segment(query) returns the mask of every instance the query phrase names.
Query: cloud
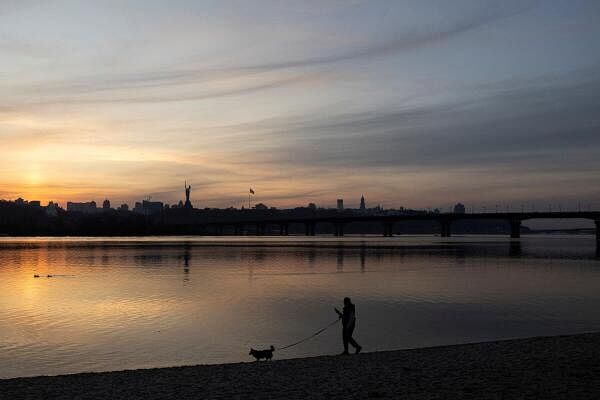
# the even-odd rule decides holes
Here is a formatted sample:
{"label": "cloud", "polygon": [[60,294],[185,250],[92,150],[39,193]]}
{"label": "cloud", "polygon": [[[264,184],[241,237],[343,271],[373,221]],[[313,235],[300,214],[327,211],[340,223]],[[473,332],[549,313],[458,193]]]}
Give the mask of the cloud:
{"label": "cloud", "polygon": [[583,74],[579,71],[573,74],[514,84],[509,87],[507,82],[498,83],[492,91],[488,84],[483,91],[463,95],[459,101],[392,111],[377,110],[353,114],[320,116],[312,120],[261,121],[256,128],[257,136],[253,136],[250,126],[244,126],[244,132],[250,132],[246,140],[259,140],[265,148],[252,158],[275,164],[314,165],[329,167],[351,165],[355,167],[452,168],[468,166],[483,167],[502,165],[518,168],[540,165],[557,170],[574,167],[583,168],[586,164],[598,166],[600,161],[594,161],[593,153],[600,150],[600,137],[597,133],[600,126],[600,102],[597,97],[600,87],[600,74]]}
{"label": "cloud", "polygon": [[[201,100],[252,93],[295,84],[324,76],[324,74],[295,72],[292,76],[280,77],[283,71],[316,67],[362,59],[369,60],[381,56],[390,55],[440,42],[499,20],[515,16],[531,9],[535,3],[529,1],[517,6],[489,7],[483,11],[437,28],[411,32],[401,32],[380,40],[371,39],[364,43],[335,53],[254,64],[247,64],[242,60],[238,60],[236,66],[223,61],[212,67],[194,66],[182,66],[196,63],[190,60],[172,66],[154,70],[138,70],[126,72],[98,74],[71,78],[60,81],[46,81],[24,84],[14,84],[12,88],[13,96],[21,105],[26,104],[32,105],[105,102],[125,103],[186,101],[193,100]],[[238,82],[239,87],[219,90],[201,90],[190,93],[186,88],[196,85],[209,86],[216,83],[220,85],[229,82]]]}
{"label": "cloud", "polygon": [[[55,93],[49,95],[47,91],[45,100],[42,89],[42,95],[33,100],[28,98],[21,102],[20,107],[15,105],[13,109],[23,109],[23,102],[28,107],[46,105],[102,103],[124,103],[128,104],[145,103],[156,103],[190,101],[217,99],[222,97],[243,95],[295,85],[309,84],[318,82],[324,79],[325,75],[313,73],[305,73],[288,77],[259,79],[259,82],[244,82],[234,87],[217,88],[193,87],[191,81],[187,82],[188,86],[180,91],[149,91],[145,92],[141,89],[134,91],[130,89],[114,87],[114,90],[105,88],[100,84],[96,83],[88,85],[84,90],[76,90],[71,93],[65,88],[53,88],[62,94]],[[178,85],[183,85],[186,81],[179,81]]]}
{"label": "cloud", "polygon": [[45,1],[39,0],[3,0],[0,4],[0,16],[7,15],[22,11],[35,6],[46,3]]}
{"label": "cloud", "polygon": [[338,53],[305,58],[291,59],[282,61],[249,65],[230,69],[233,70],[252,70],[269,71],[283,69],[310,67],[362,59],[368,59],[397,53],[403,51],[411,50],[446,40],[458,35],[478,28],[499,20],[509,18],[523,13],[532,9],[536,2],[525,2],[515,7],[508,7],[486,12],[454,22],[438,30],[407,33],[401,33],[381,41],[374,41],[365,45]]}

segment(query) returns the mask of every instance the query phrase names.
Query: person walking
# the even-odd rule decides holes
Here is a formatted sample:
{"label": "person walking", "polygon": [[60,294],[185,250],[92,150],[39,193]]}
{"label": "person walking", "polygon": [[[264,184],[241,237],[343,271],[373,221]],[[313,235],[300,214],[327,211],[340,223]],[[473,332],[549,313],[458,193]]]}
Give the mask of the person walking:
{"label": "person walking", "polygon": [[352,345],[355,349],[355,353],[358,354],[362,350],[362,346],[357,343],[352,336],[355,328],[356,322],[356,316],[355,305],[351,301],[349,297],[345,297],[343,310],[341,313],[336,307],[335,310],[339,317],[342,321],[342,331],[344,351],[343,351],[342,355],[348,355],[348,344]]}

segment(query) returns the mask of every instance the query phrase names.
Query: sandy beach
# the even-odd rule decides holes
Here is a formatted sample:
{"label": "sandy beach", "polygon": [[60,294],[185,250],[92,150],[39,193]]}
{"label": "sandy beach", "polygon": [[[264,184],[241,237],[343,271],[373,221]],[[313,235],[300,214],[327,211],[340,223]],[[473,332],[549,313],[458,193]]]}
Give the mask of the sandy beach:
{"label": "sandy beach", "polygon": [[352,398],[445,399],[600,399],[600,332],[566,336],[544,337],[416,349],[367,353],[349,356],[333,356],[218,365],[206,365],[56,376],[0,380],[0,399],[198,399],[202,398],[233,399],[251,398],[258,399]]}

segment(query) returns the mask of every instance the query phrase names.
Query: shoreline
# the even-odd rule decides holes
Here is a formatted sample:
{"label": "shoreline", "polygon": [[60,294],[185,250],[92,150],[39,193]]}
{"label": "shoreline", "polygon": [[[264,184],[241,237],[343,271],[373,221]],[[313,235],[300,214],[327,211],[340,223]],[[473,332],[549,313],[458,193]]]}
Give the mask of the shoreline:
{"label": "shoreline", "polygon": [[467,398],[520,398],[573,399],[600,398],[600,332],[573,335],[529,338],[366,353],[348,356],[324,356],[256,362],[188,366],[5,379],[0,381],[0,399],[148,399],[245,398],[295,399],[308,398],[391,398],[423,399],[428,398],[460,399]]}

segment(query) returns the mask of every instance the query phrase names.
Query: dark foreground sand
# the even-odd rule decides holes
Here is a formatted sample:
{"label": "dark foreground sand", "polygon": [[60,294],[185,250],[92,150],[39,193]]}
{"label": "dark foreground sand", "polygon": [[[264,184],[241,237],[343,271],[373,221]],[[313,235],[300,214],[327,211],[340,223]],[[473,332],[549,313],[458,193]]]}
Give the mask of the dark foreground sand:
{"label": "dark foreground sand", "polygon": [[567,336],[534,338],[463,345],[361,354],[357,356],[328,356],[267,362],[168,368],[0,380],[0,399],[192,399],[211,398],[234,399],[245,398],[262,399],[347,398],[448,399],[600,399],[600,333]]}

